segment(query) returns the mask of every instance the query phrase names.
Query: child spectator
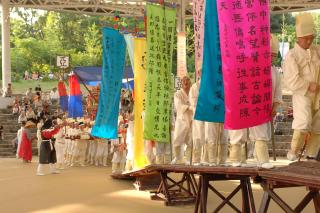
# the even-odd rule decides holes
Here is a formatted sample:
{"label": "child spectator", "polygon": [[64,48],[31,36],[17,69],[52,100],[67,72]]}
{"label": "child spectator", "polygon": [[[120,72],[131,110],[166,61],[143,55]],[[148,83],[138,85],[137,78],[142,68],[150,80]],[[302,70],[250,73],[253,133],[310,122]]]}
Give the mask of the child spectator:
{"label": "child spectator", "polygon": [[0,125],[0,139],[3,140],[4,140],[3,127],[4,126]]}

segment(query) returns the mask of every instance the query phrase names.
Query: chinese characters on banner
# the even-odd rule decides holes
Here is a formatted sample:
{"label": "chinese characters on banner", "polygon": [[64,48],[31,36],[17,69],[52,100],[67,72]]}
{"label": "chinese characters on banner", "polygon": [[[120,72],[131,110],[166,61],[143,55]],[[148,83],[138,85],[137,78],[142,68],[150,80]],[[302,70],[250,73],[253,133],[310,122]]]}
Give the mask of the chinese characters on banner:
{"label": "chinese characters on banner", "polygon": [[182,78],[187,75],[187,71],[186,54],[186,33],[184,32],[179,32],[177,36],[177,76],[181,78]]}
{"label": "chinese characters on banner", "polygon": [[103,58],[102,77],[100,93],[99,100],[98,110],[94,126],[91,133],[94,136],[102,138],[110,139],[114,139],[118,138],[118,116],[119,110],[120,92],[121,88],[124,69],[125,61],[126,49],[126,45],[124,37],[117,31],[113,29],[107,28],[103,28]]}
{"label": "chinese characters on banner", "polygon": [[219,21],[223,76],[224,81],[226,114],[225,119],[225,128],[230,129],[239,129],[246,128],[262,124],[271,120],[272,87],[271,68],[270,43],[269,4],[269,0],[239,0],[235,1],[225,0],[218,0],[217,5]]}
{"label": "chinese characters on banner", "polygon": [[219,27],[217,11],[216,4],[216,0],[206,0],[205,18],[204,41],[204,45],[203,62],[201,82],[200,87],[198,100],[195,115],[195,119],[198,120],[212,122],[218,122],[223,123],[225,118],[224,97],[224,93],[222,73],[221,58],[219,36]]}
{"label": "chinese characters on banner", "polygon": [[193,0],[193,11],[194,25],[195,45],[195,61],[196,73],[196,77],[198,77],[198,73],[197,73],[199,69],[202,64],[203,58],[203,49],[204,35],[204,31],[205,11],[205,7],[206,1],[204,0]]}
{"label": "chinese characters on banner", "polygon": [[133,147],[134,157],[134,169],[138,169],[146,166],[147,162],[144,150],[143,127],[143,123],[142,114],[144,109],[145,93],[146,68],[146,56],[147,44],[145,38],[134,38],[134,55],[133,53],[134,59],[134,104],[135,102],[134,111],[134,143]]}
{"label": "chinese characters on banner", "polygon": [[170,125],[172,105],[173,86],[171,74],[172,68],[173,44],[174,38],[176,31],[176,10],[162,6],[147,4],[147,67],[146,90],[145,120],[144,123],[144,138],[148,140],[152,140],[160,142],[170,142]]}

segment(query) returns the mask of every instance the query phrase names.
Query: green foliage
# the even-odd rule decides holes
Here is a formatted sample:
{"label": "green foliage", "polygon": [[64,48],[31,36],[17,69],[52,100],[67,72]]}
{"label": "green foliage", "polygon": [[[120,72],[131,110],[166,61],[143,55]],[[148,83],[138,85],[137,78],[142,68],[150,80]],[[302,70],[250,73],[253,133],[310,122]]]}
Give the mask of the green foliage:
{"label": "green foliage", "polygon": [[32,9],[24,9],[18,8],[13,11],[14,15],[11,21],[11,51],[12,71],[13,81],[21,79],[26,69],[29,73],[38,72],[43,76],[47,76],[48,73],[52,72],[57,75],[60,71],[56,66],[56,55],[66,55],[70,56],[71,67],[78,66],[102,66],[102,36],[101,29],[106,26],[114,27],[116,24],[121,29],[125,28],[132,32],[136,30],[143,30],[144,24],[143,20],[132,18],[124,18],[116,19],[109,17],[80,15],[67,13],[45,12]]}

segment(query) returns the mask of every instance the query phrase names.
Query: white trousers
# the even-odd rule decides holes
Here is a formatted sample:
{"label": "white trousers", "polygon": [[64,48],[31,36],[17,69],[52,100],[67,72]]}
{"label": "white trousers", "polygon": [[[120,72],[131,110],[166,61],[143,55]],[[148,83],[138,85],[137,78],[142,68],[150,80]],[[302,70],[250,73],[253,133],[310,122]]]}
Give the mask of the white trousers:
{"label": "white trousers", "polygon": [[224,124],[222,123],[205,122],[205,141],[209,144],[226,144],[227,142],[227,131],[223,128]]}
{"label": "white trousers", "polygon": [[[249,128],[249,132],[250,138],[252,141],[261,140],[266,141],[270,141],[271,137],[271,125],[269,121],[268,123],[267,123],[257,126]],[[248,139],[247,129],[241,129],[239,130],[229,130],[230,144],[241,144],[245,143]]]}
{"label": "white trousers", "polygon": [[57,159],[57,163],[61,163],[60,164],[64,162],[65,150],[65,144],[63,143],[56,142],[55,145]]}

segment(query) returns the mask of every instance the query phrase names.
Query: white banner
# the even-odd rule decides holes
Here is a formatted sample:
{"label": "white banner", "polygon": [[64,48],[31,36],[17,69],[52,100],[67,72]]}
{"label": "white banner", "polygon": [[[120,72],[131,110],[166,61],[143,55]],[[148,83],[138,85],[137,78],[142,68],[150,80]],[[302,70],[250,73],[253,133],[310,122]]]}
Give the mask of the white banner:
{"label": "white banner", "polygon": [[127,48],[131,64],[132,68],[133,71],[134,67],[134,47],[133,38],[132,34],[125,34],[124,36],[127,46]]}

